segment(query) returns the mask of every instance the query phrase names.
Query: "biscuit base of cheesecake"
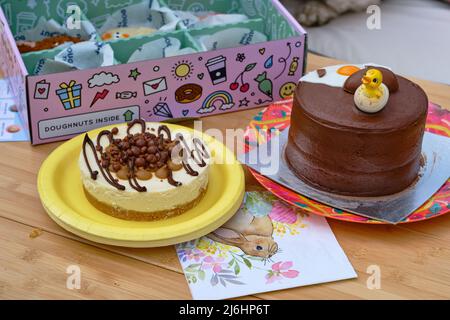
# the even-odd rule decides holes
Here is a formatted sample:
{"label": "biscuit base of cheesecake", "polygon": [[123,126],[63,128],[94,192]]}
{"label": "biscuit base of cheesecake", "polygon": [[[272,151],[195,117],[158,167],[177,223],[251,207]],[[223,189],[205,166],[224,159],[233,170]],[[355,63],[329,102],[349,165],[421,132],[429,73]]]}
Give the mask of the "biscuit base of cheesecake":
{"label": "biscuit base of cheesecake", "polygon": [[104,213],[119,219],[134,221],[153,221],[166,219],[180,215],[191,209],[197,205],[201,200],[206,192],[206,188],[202,188],[199,196],[190,202],[174,208],[169,210],[156,211],[150,212],[144,212],[124,209],[119,207],[115,207],[109,204],[104,203],[98,200],[94,197],[83,187],[87,199],[96,208]]}

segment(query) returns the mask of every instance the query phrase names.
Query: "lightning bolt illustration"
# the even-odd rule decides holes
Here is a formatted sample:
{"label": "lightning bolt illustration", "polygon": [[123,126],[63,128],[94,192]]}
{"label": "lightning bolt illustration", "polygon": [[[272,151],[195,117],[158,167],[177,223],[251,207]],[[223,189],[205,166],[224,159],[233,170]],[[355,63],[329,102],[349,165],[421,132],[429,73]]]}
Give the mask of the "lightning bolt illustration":
{"label": "lightning bolt illustration", "polygon": [[109,90],[108,89],[104,89],[102,92],[97,92],[90,105],[90,109],[98,100],[102,99],[101,100],[105,99],[109,92]]}

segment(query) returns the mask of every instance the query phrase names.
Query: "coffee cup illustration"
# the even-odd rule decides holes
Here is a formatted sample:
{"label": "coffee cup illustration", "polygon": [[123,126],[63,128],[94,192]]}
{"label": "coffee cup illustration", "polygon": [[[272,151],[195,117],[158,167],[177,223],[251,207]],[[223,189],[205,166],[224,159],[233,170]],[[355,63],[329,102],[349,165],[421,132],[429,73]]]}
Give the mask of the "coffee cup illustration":
{"label": "coffee cup illustration", "polygon": [[226,65],[226,58],[223,56],[219,56],[208,60],[206,64],[212,83],[215,85],[225,82],[227,80]]}

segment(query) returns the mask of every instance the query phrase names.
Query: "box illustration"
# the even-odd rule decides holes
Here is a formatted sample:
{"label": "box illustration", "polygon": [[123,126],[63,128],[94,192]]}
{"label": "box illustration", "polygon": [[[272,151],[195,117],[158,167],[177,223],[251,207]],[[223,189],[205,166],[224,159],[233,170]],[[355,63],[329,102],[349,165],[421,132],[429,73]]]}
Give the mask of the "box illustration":
{"label": "box illustration", "polygon": [[[33,27],[41,17],[62,22],[67,15],[64,5],[65,1],[46,1],[52,5],[39,4],[32,10],[23,2],[0,0],[0,25],[3,30],[0,37],[0,55],[10,57],[1,63],[18,96],[17,104],[22,118],[29,128],[32,144],[38,144],[61,140],[97,127],[142,118],[148,121],[161,121],[182,118],[199,117],[257,107],[290,97],[304,70],[306,43],[306,33],[277,0],[235,0],[229,1],[213,0],[175,0],[159,1],[160,5],[170,9],[188,12],[199,12],[236,13],[246,15],[248,20],[205,27],[182,28],[178,27],[174,30],[109,41],[114,53],[115,65],[45,74],[35,74],[41,60],[55,57],[62,50],[58,48],[20,54],[15,43],[14,36],[18,33]],[[167,43],[176,39],[183,48],[191,48],[196,52],[157,59],[127,62],[136,51],[146,44],[161,39]],[[94,2],[76,1],[85,17],[98,28],[113,12],[143,1],[139,0],[120,1],[110,0]],[[213,35],[231,29],[250,29],[241,45],[207,51],[199,42],[200,37]],[[254,31],[262,33],[268,38],[265,42],[251,43]]]}

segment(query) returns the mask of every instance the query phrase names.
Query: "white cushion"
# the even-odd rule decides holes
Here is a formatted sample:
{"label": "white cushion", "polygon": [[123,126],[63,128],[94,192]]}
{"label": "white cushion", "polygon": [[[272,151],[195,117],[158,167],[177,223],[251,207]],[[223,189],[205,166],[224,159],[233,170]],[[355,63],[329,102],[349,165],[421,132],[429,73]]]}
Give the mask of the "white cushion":
{"label": "white cushion", "polygon": [[366,21],[369,16],[366,12],[344,14],[324,26],[307,28],[310,50],[323,55],[355,63],[373,62],[391,67],[396,73],[444,83],[450,84],[450,5],[435,0],[383,0],[381,6],[381,30],[369,30],[366,25]]}

